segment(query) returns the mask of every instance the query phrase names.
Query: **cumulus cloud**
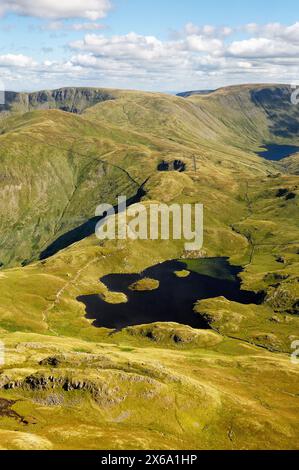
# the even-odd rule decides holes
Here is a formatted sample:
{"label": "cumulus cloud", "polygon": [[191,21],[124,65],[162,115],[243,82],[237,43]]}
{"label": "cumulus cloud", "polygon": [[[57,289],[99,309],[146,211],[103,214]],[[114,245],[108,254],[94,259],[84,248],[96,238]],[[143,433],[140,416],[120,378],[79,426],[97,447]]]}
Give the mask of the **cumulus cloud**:
{"label": "cumulus cloud", "polygon": [[223,47],[223,45],[222,41],[216,38],[208,38],[201,35],[197,35],[193,34],[187,37],[185,42],[188,49],[197,52],[211,52],[220,53]]}
{"label": "cumulus cloud", "polygon": [[248,24],[238,30],[246,33],[251,37],[231,42],[226,49],[227,54],[232,56],[245,58],[246,59],[259,59],[268,60],[275,59],[282,62],[284,58],[292,58],[295,60],[299,55],[299,22],[288,26],[277,23],[271,23],[264,25],[259,25],[254,23]]}
{"label": "cumulus cloud", "polygon": [[185,26],[184,31],[186,35],[201,35],[209,37],[209,36],[216,37],[226,37],[231,35],[234,31],[234,29],[230,27],[225,26],[221,27],[210,25],[199,26],[195,25],[192,23],[187,23]]}
{"label": "cumulus cloud", "polygon": [[14,55],[16,54],[6,54],[4,55],[0,55],[0,66],[3,67],[8,67],[6,66],[13,67],[22,67],[20,68],[34,67],[37,63],[30,57],[20,54]]}
{"label": "cumulus cloud", "polygon": [[[107,37],[103,35],[87,34],[83,40],[77,41],[70,44],[71,48],[88,51],[98,56],[107,56],[146,60],[158,59],[162,57],[166,57],[171,46],[170,44],[164,43],[153,36],[143,36],[132,32],[126,35]],[[177,43],[173,43],[173,47],[176,48]]]}
{"label": "cumulus cloud", "polygon": [[10,12],[22,15],[43,18],[63,19],[66,18],[86,18],[92,21],[95,21],[106,16],[111,7],[110,0],[33,0],[3,0],[0,5],[0,14],[3,15]]}
{"label": "cumulus cloud", "polygon": [[246,58],[289,57],[293,57],[299,54],[299,45],[294,44],[290,44],[287,42],[261,37],[257,38],[251,38],[247,40],[237,41],[233,42],[227,49],[228,53],[234,56],[242,57]]}
{"label": "cumulus cloud", "polygon": [[261,37],[280,40],[284,40],[286,42],[295,43],[299,43],[299,22],[297,22],[292,25],[283,25],[279,23],[271,23],[264,25],[260,25],[253,23],[246,25],[244,29],[250,34]]}
{"label": "cumulus cloud", "polygon": [[[198,80],[205,80],[208,85],[212,81],[218,81],[218,86],[227,81],[285,81],[293,79],[299,72],[299,45],[296,41],[298,24],[286,27],[276,24],[260,26],[253,24],[237,28],[205,26],[199,27],[190,23],[184,27],[184,31],[173,36],[172,40],[163,41],[153,36],[144,36],[133,33],[120,36],[109,37],[104,35],[88,34],[81,40],[73,42],[69,46],[77,53],[71,58],[71,62],[85,70],[95,70],[103,75],[118,77],[132,77],[136,81],[142,77],[149,82],[158,81],[171,83],[176,81],[188,79],[194,83]],[[235,40],[233,35],[236,33],[252,37]]]}
{"label": "cumulus cloud", "polygon": [[228,27],[198,26],[190,23],[180,32],[165,41],[154,36],[138,34],[134,32],[122,35],[107,35],[96,31],[102,26],[93,21],[71,22],[56,19],[47,23],[46,27],[53,30],[70,28],[84,33],[80,40],[72,41],[65,50],[67,55],[65,60],[54,60],[37,63],[25,56],[14,56],[10,54],[0,57],[0,64],[3,74],[5,66],[11,70],[23,67],[23,81],[28,78],[31,84],[37,80],[41,88],[46,81],[48,86],[63,85],[81,85],[121,87],[139,87],[147,89],[174,89],[211,88],[227,84],[246,82],[293,82],[299,78],[299,22],[286,27],[277,23],[265,25],[250,24],[232,28]]}

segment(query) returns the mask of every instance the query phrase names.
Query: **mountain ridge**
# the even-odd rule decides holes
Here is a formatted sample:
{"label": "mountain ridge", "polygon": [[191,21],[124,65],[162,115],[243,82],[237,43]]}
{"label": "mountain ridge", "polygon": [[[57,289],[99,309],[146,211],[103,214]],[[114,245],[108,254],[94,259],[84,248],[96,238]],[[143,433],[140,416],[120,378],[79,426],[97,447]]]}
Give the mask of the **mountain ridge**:
{"label": "mountain ridge", "polygon": [[[147,176],[156,171],[161,161],[187,159],[188,170],[192,169],[193,154],[198,154],[198,165],[206,167],[209,172],[222,170],[217,161],[231,160],[238,168],[253,174],[257,171],[265,174],[291,167],[296,174],[298,165],[296,157],[291,158],[287,168],[282,161],[278,166],[255,155],[264,142],[271,141],[279,143],[287,140],[283,135],[275,135],[275,127],[282,129],[281,122],[287,119],[288,128],[294,130],[292,135],[286,137],[293,142],[297,134],[298,108],[288,103],[288,87],[244,86],[217,90],[210,95],[194,95],[186,99],[160,94],[116,90],[108,92],[101,89],[68,88],[28,95],[26,103],[36,109],[27,110],[14,104],[11,112],[3,113],[0,138],[2,146],[2,180],[0,184],[0,193],[3,199],[7,191],[11,192],[11,204],[12,224],[18,223],[14,203],[19,196],[31,206],[27,189],[31,187],[36,164],[34,154],[44,168],[51,166],[46,172],[52,175],[47,184],[56,181],[58,200],[66,204],[63,212],[49,220],[49,231],[54,231],[52,240],[48,232],[48,244],[52,243],[65,232],[76,228],[70,220],[75,219],[79,225],[94,216],[91,207],[94,191],[100,191],[95,186],[85,202],[81,200],[89,185],[94,186],[91,172],[88,178],[79,172],[95,169],[101,177],[104,191],[99,200],[105,198],[114,203],[115,199],[103,195],[110,191],[105,168],[123,180],[125,187],[132,186],[128,194],[128,198],[132,196],[135,187],[132,180],[144,181],[136,163],[142,163]],[[32,206],[32,214],[35,220],[28,219],[38,234],[33,237],[32,248],[24,250],[24,241],[16,249],[24,254],[18,263],[26,263],[39,254],[33,247],[39,238],[38,247],[45,249],[46,240],[40,212],[35,209],[41,204],[37,200]],[[29,186],[19,169],[23,163],[32,175]],[[3,231],[7,233],[2,242],[2,251],[11,235],[6,224]],[[0,208],[7,214],[7,201],[0,201]],[[7,255],[3,256],[0,242],[0,261],[5,264]],[[61,187],[60,171],[63,171],[65,181]],[[58,203],[54,201],[49,204],[50,208],[55,207]],[[12,151],[14,156],[13,163],[8,156]],[[11,185],[17,174],[18,184]],[[81,143],[76,141],[76,135],[80,135]],[[24,152],[28,152],[28,159],[24,160]],[[275,108],[279,110],[275,115],[271,115]],[[61,221],[57,227],[56,217]],[[40,159],[43,154],[47,159]]]}
{"label": "mountain ridge", "polygon": [[[187,98],[151,93],[115,90],[76,93],[74,89],[58,95],[58,103],[54,102],[55,92],[36,95],[29,101],[20,97],[0,114],[0,332],[6,351],[6,362],[0,369],[0,447],[11,449],[29,448],[36,449],[204,449],[293,449],[298,447],[297,365],[291,363],[292,343],[298,338],[299,324],[299,225],[299,153],[278,162],[265,159],[256,154],[269,143],[299,146],[299,108],[290,104],[290,88],[285,86],[246,86],[218,90],[210,95],[193,95]],[[206,265],[223,258],[237,277],[236,282],[243,295],[247,291],[260,301],[244,305],[222,296],[198,299],[192,310],[208,328],[202,330],[171,322],[135,325],[117,331],[103,327],[100,314],[95,327],[96,311],[89,312],[80,299],[93,299],[96,305],[107,303],[112,316],[131,302],[121,287],[117,293],[105,280],[112,275],[143,280],[140,287],[158,286],[158,280],[142,278],[147,269],[175,259],[183,271],[168,272],[168,278],[187,282],[191,273],[214,277],[218,264],[210,271]],[[88,223],[94,216],[96,207],[103,202],[114,205],[119,195],[135,196],[141,186],[142,192],[138,198],[146,208],[153,202],[167,204],[204,204],[204,246],[192,256],[184,250],[184,240],[119,240],[99,241]]]}

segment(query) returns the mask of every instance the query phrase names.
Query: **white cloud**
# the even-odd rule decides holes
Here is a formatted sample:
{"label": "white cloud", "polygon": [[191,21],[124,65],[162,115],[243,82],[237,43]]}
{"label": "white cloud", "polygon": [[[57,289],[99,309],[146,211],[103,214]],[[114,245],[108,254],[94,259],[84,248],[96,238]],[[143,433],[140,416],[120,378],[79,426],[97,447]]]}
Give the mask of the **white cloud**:
{"label": "white cloud", "polygon": [[187,23],[184,28],[184,32],[187,36],[192,35],[201,35],[209,37],[209,36],[216,37],[226,37],[231,35],[234,31],[234,29],[230,27],[225,26],[221,27],[209,25],[199,26],[195,25],[192,23]]}
{"label": "white cloud", "polygon": [[[232,29],[228,27],[216,28],[209,26],[198,27],[190,23],[185,27],[184,32],[176,35],[172,40],[162,41],[152,36],[144,36],[133,33],[120,36],[109,37],[104,35],[88,34],[81,40],[71,43],[69,47],[79,52],[71,58],[71,62],[85,70],[89,69],[110,77],[127,78],[138,82],[142,76],[149,84],[154,81],[166,82],[170,83],[184,79],[192,81],[205,80],[207,84],[218,79],[219,87],[225,80],[242,82],[251,81],[287,81],[286,72],[289,77],[299,74],[299,45],[282,39],[278,39],[277,35],[284,35],[289,37],[296,32],[297,25],[283,28],[277,25],[266,25],[262,27],[257,25],[247,25],[241,29],[252,35],[249,39],[233,40],[229,37],[236,32],[240,33],[241,28]],[[267,32],[266,37],[260,37],[260,31]]]}
{"label": "white cloud", "polygon": [[298,45],[279,40],[266,38],[262,37],[256,38],[251,38],[247,40],[237,41],[233,42],[227,49],[228,53],[234,56],[246,58],[288,57],[293,57],[299,54],[299,43]]}
{"label": "white cloud", "polygon": [[16,67],[22,67],[20,68],[27,67],[32,67],[36,65],[36,62],[30,57],[20,54],[14,55],[16,54],[7,54],[3,55],[0,55],[0,65],[1,67],[5,66]]}
{"label": "white cloud", "polygon": [[105,29],[105,26],[101,24],[93,22],[75,23],[68,23],[61,21],[52,21],[42,26],[41,27],[42,30],[53,31],[58,31],[62,30],[69,31],[93,31]]}
{"label": "white cloud", "polygon": [[[29,88],[35,83],[38,88],[73,85],[105,86],[122,88],[169,89],[215,88],[227,84],[247,82],[292,82],[299,78],[299,22],[289,26],[284,26],[277,23],[265,25],[252,24],[233,28],[227,27],[197,26],[190,23],[179,33],[166,40],[162,40],[154,36],[146,36],[133,32],[122,35],[109,35],[92,32],[102,27],[98,22],[91,21],[73,22],[54,19],[44,27],[54,30],[61,29],[70,29],[84,32],[82,39],[70,43],[66,49],[67,57],[63,60],[53,60],[55,50],[49,51],[52,58],[38,63],[26,56],[9,54],[0,57],[1,77],[9,76],[10,71],[14,81],[18,80]],[[42,59],[48,59],[45,49]],[[17,73],[22,66],[22,73]]]}
{"label": "white cloud", "polygon": [[246,25],[244,29],[246,31],[250,34],[261,37],[261,36],[267,38],[281,40],[292,43],[299,43],[299,22],[297,22],[292,25],[287,26],[279,23],[271,23],[264,25],[260,25],[253,23]]}
{"label": "white cloud", "polygon": [[144,36],[133,33],[126,34],[128,35],[107,37],[103,35],[87,34],[83,40],[82,40],[71,43],[71,48],[88,51],[98,56],[111,56],[117,58],[126,58],[148,60],[158,59],[162,57],[166,57],[169,49],[169,45],[159,40],[153,36]]}
{"label": "white cloud", "polygon": [[253,64],[247,61],[238,61],[237,63],[238,67],[245,69],[251,69],[253,66]]}
{"label": "white cloud", "polygon": [[186,43],[189,50],[200,52],[218,52],[218,53],[222,50],[223,44],[221,40],[213,38],[205,38],[205,37],[201,35],[197,35],[193,34],[194,35],[188,36],[186,39]]}
{"label": "white cloud", "polygon": [[0,14],[4,15],[5,14],[11,12],[22,15],[43,18],[63,19],[68,18],[84,18],[95,21],[106,16],[111,7],[110,0],[29,0],[5,0],[1,2],[0,9]]}

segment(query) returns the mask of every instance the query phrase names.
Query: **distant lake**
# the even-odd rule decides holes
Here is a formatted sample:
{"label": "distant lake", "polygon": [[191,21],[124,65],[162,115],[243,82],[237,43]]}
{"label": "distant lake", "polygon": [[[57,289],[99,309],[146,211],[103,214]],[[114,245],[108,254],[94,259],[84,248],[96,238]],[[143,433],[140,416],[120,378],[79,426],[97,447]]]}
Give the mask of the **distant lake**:
{"label": "distant lake", "polygon": [[[261,303],[263,297],[253,292],[240,290],[240,280],[236,275],[242,271],[242,268],[230,265],[226,258],[211,258],[187,261],[181,260],[168,261],[152,267],[139,274],[113,274],[104,276],[101,280],[110,291],[126,293],[129,302],[120,304],[110,304],[106,302],[97,294],[81,296],[76,299],[85,305],[87,318],[94,320],[93,326],[119,330],[128,326],[147,324],[158,322],[174,322],[201,329],[210,328],[205,319],[193,311],[194,306],[197,300],[205,299],[223,296],[230,300],[245,304],[256,303]],[[151,291],[133,291],[129,288],[133,283],[144,278],[149,278],[158,280],[160,284],[158,289]],[[176,277],[175,271],[181,271],[186,269],[190,271],[190,276],[183,278]]]}
{"label": "distant lake", "polygon": [[260,152],[258,152],[258,155],[268,160],[277,161],[279,161],[294,154],[299,152],[299,146],[286,145],[272,144],[264,145],[265,149],[267,149]]}

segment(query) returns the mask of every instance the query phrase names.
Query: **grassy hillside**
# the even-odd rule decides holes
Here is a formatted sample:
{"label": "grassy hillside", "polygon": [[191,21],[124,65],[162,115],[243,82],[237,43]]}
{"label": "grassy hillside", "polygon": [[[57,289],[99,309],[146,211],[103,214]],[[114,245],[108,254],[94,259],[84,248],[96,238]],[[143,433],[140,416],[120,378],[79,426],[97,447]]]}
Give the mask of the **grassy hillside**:
{"label": "grassy hillside", "polygon": [[[198,449],[298,448],[296,393],[297,366],[290,362],[291,342],[299,338],[299,247],[298,160],[296,155],[276,163],[263,159],[254,153],[266,143],[298,145],[298,107],[289,105],[289,90],[286,86],[238,86],[219,90],[206,95],[192,95],[185,98],[150,93],[101,90],[68,89],[25,95],[12,95],[1,115],[0,156],[0,300],[0,333],[7,348],[5,365],[0,371],[0,438],[2,448],[99,448],[106,449],[157,448]],[[193,330],[186,326],[169,323],[130,327],[118,332],[96,327],[86,318],[84,305],[76,299],[81,295],[97,294],[111,303],[124,301],[124,296],[110,291],[99,279],[110,273],[142,273],[146,268],[171,259],[185,258],[186,271],[194,269],[193,260],[186,260],[183,241],[113,241],[101,243],[93,234],[71,245],[45,260],[39,260],[41,253],[56,240],[93,217],[96,206],[102,202],[115,203],[118,195],[134,196],[142,186],[145,205],[152,201],[204,204],[204,247],[195,257],[228,257],[232,264],[243,267],[240,277],[243,289],[264,293],[261,305],[243,305],[221,297],[198,301],[194,310],[210,324],[210,330]],[[176,159],[183,164],[184,172],[172,171]],[[158,171],[162,162],[169,165],[169,171]]]}
{"label": "grassy hillside", "polygon": [[[114,344],[92,343],[78,339],[56,338],[40,335],[13,333],[4,336],[9,352],[9,364],[1,380],[9,389],[1,391],[1,399],[16,401],[10,408],[18,415],[2,416],[0,430],[1,448],[18,449],[174,449],[262,449],[281,448],[292,449],[298,446],[296,382],[298,378],[298,367],[291,364],[287,356],[271,353],[239,341],[224,339],[212,333],[200,332],[194,343],[174,347],[169,341],[158,345],[149,340],[128,339],[118,335]],[[175,329],[175,325],[168,326]]]}
{"label": "grassy hillside", "polygon": [[[216,173],[220,179],[234,178],[235,174],[253,176],[276,172],[274,167],[247,151],[262,145],[262,135],[258,134],[266,124],[266,115],[251,102],[251,107],[257,109],[254,126],[247,116],[241,121],[240,113],[249,108],[248,114],[252,113],[249,104],[250,90],[242,91],[238,102],[233,92],[223,103],[221,92],[214,93],[211,98],[198,96],[187,99],[155,94],[126,92],[66,89],[29,95],[17,95],[10,108],[16,112],[5,116],[2,122],[0,158],[1,162],[0,207],[2,224],[1,231],[0,260],[4,266],[21,265],[33,260],[49,245],[60,236],[93,216],[95,207],[101,202],[115,202],[115,191],[131,197],[146,178],[155,173],[160,161],[180,159],[186,162],[188,171],[195,168],[204,179]],[[68,110],[70,100],[76,98],[76,107],[83,110],[88,96],[88,108],[80,115],[52,109],[27,112],[23,110],[56,106]],[[29,106],[19,107],[18,102],[26,102]],[[225,119],[229,109],[229,121]],[[101,102],[91,106],[97,99]],[[114,98],[101,101],[108,96]]]}

